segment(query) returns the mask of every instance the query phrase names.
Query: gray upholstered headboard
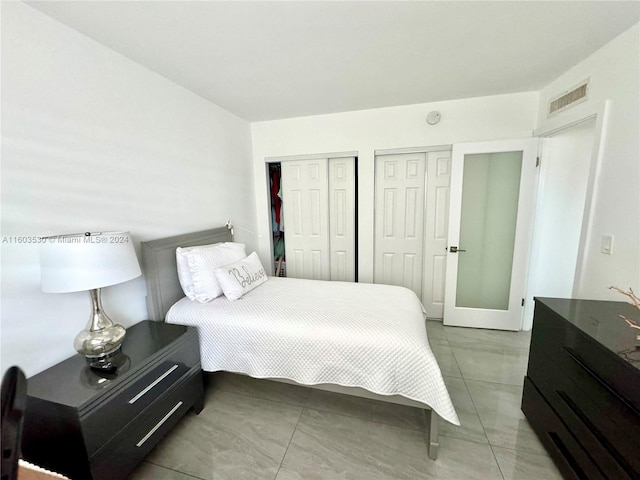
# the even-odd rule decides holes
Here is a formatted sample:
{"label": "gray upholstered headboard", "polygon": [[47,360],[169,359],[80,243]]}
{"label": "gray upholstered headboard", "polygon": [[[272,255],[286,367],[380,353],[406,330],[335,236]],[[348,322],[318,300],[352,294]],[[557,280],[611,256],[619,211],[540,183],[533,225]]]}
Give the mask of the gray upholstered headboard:
{"label": "gray upholstered headboard", "polygon": [[178,279],[176,257],[175,251],[177,247],[196,246],[228,241],[233,241],[232,230],[226,226],[219,228],[175,236],[141,243],[143,270],[147,287],[147,301],[148,315],[151,320],[163,321],[170,307],[184,295]]}

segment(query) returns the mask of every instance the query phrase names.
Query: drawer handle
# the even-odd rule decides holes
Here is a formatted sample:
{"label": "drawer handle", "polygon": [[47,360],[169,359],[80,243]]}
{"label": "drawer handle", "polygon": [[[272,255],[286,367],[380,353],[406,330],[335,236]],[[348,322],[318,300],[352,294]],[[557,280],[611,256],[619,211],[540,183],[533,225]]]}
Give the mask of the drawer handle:
{"label": "drawer handle", "polygon": [[[600,443],[609,454],[625,472],[630,478],[635,477],[631,467],[627,462],[611,444],[608,440],[590,420],[566,392],[560,390],[556,390],[557,395],[561,398],[568,407],[593,435]],[[589,453],[589,449],[584,447],[580,441],[578,440],[588,457],[597,465]]]}
{"label": "drawer handle", "polygon": [[570,357],[573,360],[581,367],[592,377],[607,390],[624,405],[632,412],[637,416],[640,416],[640,412],[632,405],[628,402],[594,372],[571,348],[567,347],[561,347]]}
{"label": "drawer handle", "polygon": [[128,401],[129,404],[133,404],[152,389],[155,386],[175,370],[178,368],[178,364],[174,365],[159,377],[140,392],[135,396]]}
{"label": "drawer handle", "polygon": [[141,447],[170,417],[184,402],[180,401],[151,429],[136,445],[137,447]]}
{"label": "drawer handle", "polygon": [[586,480],[589,478],[585,473],[569,450],[564,443],[560,437],[556,432],[548,432],[548,435],[558,450],[559,450],[569,466],[580,480]]}

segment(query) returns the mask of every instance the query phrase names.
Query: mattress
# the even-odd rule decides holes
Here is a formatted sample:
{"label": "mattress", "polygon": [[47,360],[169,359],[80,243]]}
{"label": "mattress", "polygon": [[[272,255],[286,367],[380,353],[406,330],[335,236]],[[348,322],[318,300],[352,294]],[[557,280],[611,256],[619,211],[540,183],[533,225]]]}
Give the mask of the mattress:
{"label": "mattress", "polygon": [[379,395],[400,395],[430,406],[442,418],[456,425],[459,421],[428,341],[423,307],[415,294],[409,289],[387,285],[321,281],[271,277],[264,284],[235,301],[229,301],[223,296],[204,304],[184,298],[172,306],[166,317],[166,322],[199,327],[202,369],[209,372],[222,371],[241,373],[257,378],[283,378],[307,385],[327,383],[350,387],[360,387]]}

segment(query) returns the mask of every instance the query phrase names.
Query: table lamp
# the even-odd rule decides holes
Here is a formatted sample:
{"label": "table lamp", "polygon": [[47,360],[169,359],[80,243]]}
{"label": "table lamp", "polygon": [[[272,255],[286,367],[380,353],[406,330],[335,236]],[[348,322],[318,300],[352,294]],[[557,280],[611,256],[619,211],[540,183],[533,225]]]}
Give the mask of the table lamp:
{"label": "table lamp", "polygon": [[89,291],[92,303],[91,316],[86,328],[77,335],[74,342],[74,348],[91,362],[102,360],[119,352],[126,332],[123,326],[112,321],[103,310],[101,302],[101,288],[128,281],[141,275],[141,271],[129,232],[106,232],[92,233],[83,233],[44,237],[40,257],[42,288],[43,292],[58,293]]}

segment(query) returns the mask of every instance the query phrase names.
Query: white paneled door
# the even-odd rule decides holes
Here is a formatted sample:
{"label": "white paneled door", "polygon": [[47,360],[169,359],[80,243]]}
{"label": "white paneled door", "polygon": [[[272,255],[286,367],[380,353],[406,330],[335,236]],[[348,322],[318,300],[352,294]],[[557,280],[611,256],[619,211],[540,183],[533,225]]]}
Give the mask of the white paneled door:
{"label": "white paneled door", "polygon": [[285,251],[288,277],[324,280],[355,281],[356,258],[355,231],[356,206],[355,191],[355,157],[350,157],[282,161],[281,166],[283,201],[283,211],[285,227]]}
{"label": "white paneled door", "polygon": [[329,221],[328,186],[328,158],[311,160],[282,162],[283,213],[285,221],[285,253],[287,261],[287,275],[291,277],[324,280],[330,280]]}
{"label": "white paneled door", "polygon": [[521,330],[533,217],[536,161],[538,139],[524,139],[454,145],[452,156],[445,303],[443,320],[445,325],[511,330]]}
{"label": "white paneled door", "polygon": [[424,222],[424,200],[426,152],[414,153],[375,156],[375,213],[374,282],[379,283],[403,286],[413,290],[420,298],[422,294]]}
{"label": "white paneled door", "polygon": [[330,158],[328,163],[329,173],[328,187],[329,191],[329,218],[330,276],[331,280],[355,282],[355,160],[352,156],[344,158]]}
{"label": "white paneled door", "polygon": [[445,291],[445,282],[447,247],[447,234],[449,215],[449,190],[451,166],[451,151],[434,151],[427,153],[426,191],[425,231],[424,242],[424,268],[422,301],[429,318],[443,319]]}

